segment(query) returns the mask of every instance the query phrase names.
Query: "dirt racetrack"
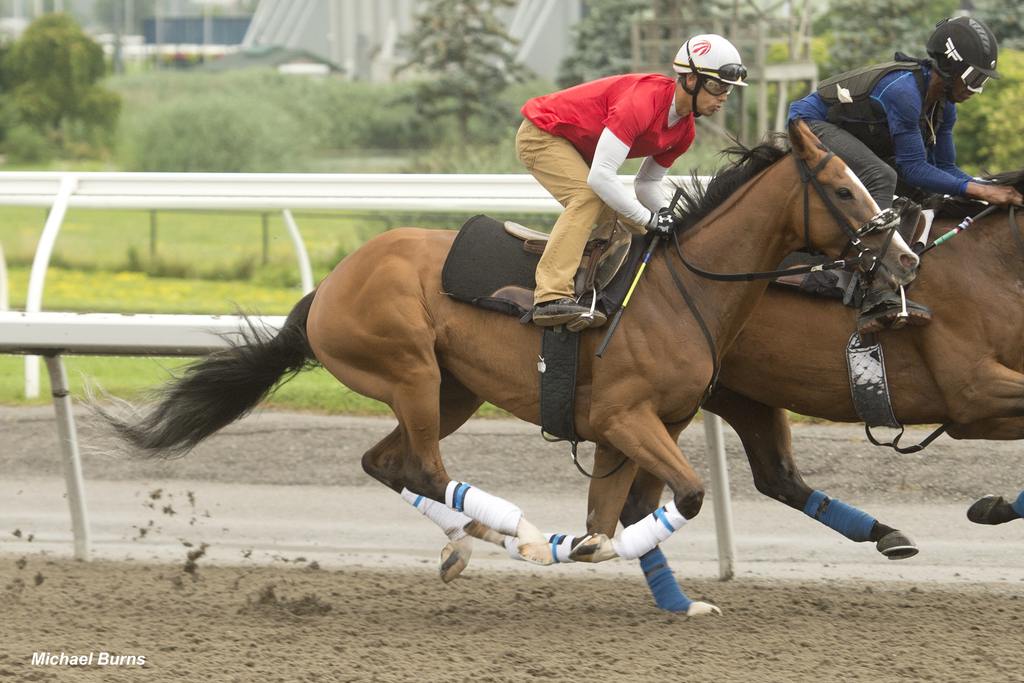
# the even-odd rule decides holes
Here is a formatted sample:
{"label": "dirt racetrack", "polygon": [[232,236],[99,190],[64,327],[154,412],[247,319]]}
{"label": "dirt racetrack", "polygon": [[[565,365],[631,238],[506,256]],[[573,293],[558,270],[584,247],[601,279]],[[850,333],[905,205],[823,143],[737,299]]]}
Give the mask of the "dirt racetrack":
{"label": "dirt racetrack", "polygon": [[[723,617],[689,620],[654,609],[634,562],[530,568],[480,544],[464,577],[447,587],[436,578],[437,554],[444,537],[398,498],[361,474],[358,456],[391,428],[389,421],[263,413],[230,427],[182,461],[141,464],[110,455],[105,440],[84,434],[84,461],[95,562],[70,561],[70,537],[51,413],[46,409],[0,409],[0,681],[279,681],[504,680],[855,681],[1024,681],[1024,522],[978,528],[962,518],[971,500],[987,492],[1014,494],[1019,488],[1024,455],[1015,444],[940,441],[922,455],[898,456],[866,446],[858,428],[801,425],[794,434],[800,464],[809,482],[912,534],[923,551],[915,559],[889,563],[866,544],[854,544],[754,491],[735,437],[728,433],[738,559],[736,580],[718,582],[711,505],[664,546],[689,595],[722,606]],[[501,421],[476,421],[444,443],[450,473],[519,503],[530,518],[547,530],[582,531],[586,485],[559,447],[542,443],[532,427]],[[91,666],[32,664],[33,653],[94,655]],[[705,473],[700,427],[683,434],[682,444],[700,472]],[[102,652],[125,657],[119,665],[96,664]]]}

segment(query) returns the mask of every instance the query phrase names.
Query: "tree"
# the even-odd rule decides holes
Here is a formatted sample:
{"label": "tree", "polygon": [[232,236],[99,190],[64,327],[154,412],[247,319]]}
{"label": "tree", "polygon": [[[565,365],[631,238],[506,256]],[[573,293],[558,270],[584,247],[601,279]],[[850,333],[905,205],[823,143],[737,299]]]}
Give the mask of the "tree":
{"label": "tree", "polygon": [[516,0],[427,0],[415,18],[413,29],[401,39],[401,46],[408,56],[408,61],[399,67],[398,71],[415,68],[429,78],[416,84],[411,100],[422,118],[429,123],[445,117],[454,117],[463,140],[470,136],[470,122],[477,118],[492,121],[502,116],[497,97],[511,84],[522,81],[526,72],[515,60],[515,41],[507,32],[497,15],[497,10],[512,8]]}
{"label": "tree", "polygon": [[958,119],[954,132],[959,164],[976,173],[1019,170],[1024,162],[1024,138],[1021,134],[1020,112],[1024,109],[1024,51],[1014,50],[1000,50],[998,69],[1003,77],[986,83],[983,93],[974,96],[967,102],[958,106]]}
{"label": "tree", "polygon": [[974,10],[971,14],[986,23],[998,40],[1000,49],[1024,49],[1024,6],[1019,2],[1010,2],[1006,0],[973,0]]}
{"label": "tree", "polygon": [[822,19],[821,26],[830,37],[830,57],[824,69],[826,75],[832,75],[865,65],[890,60],[897,49],[914,56],[925,57],[925,44],[938,20],[951,16],[960,3],[956,0],[844,0],[833,2],[829,11]]}
{"label": "tree", "polygon": [[648,7],[649,3],[642,0],[592,0],[586,4],[586,13],[572,29],[573,52],[559,66],[558,85],[564,88],[606,76],[627,73],[632,69],[632,24],[640,11]]}
{"label": "tree", "polygon": [[33,22],[4,58],[4,70],[12,91],[9,104],[14,117],[42,132],[51,134],[60,142],[67,126],[82,124],[89,129],[113,130],[120,108],[120,96],[96,84],[106,73],[102,48],[85,34],[70,16],[63,14],[47,14]]}

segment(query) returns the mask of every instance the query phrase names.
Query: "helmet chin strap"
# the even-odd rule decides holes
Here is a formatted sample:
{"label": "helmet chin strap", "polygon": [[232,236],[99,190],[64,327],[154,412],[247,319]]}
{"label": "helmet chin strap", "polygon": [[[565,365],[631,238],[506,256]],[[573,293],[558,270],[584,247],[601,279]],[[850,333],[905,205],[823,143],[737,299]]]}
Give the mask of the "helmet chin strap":
{"label": "helmet chin strap", "polygon": [[697,102],[698,95],[702,86],[702,79],[705,77],[699,73],[695,71],[693,72],[697,78],[695,89],[691,91],[687,86],[685,76],[680,79],[680,84],[684,91],[691,96],[691,112],[695,118],[702,116],[698,109]]}

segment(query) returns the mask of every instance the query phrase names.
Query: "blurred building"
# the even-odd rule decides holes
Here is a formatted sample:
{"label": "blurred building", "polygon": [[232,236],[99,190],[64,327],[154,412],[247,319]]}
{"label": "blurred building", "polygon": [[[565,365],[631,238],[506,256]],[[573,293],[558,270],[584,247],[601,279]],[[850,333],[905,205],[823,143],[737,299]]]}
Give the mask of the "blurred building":
{"label": "blurred building", "polygon": [[[243,41],[243,48],[262,47],[278,47],[308,51],[339,67],[351,79],[370,81],[390,81],[394,69],[405,60],[396,50],[399,38],[413,27],[413,18],[421,4],[419,0],[260,0]],[[506,13],[505,18],[509,33],[519,41],[519,60],[540,75],[553,80],[561,61],[571,49],[570,28],[581,18],[581,0],[520,0],[514,10]]]}

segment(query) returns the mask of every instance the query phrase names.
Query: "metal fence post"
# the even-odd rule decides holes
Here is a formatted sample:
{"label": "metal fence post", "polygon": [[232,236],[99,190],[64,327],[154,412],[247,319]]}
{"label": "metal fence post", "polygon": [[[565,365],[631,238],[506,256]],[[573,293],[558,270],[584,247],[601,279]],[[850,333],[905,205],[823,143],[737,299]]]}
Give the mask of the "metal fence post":
{"label": "metal fence post", "polygon": [[733,535],[729,480],[723,440],[722,420],[716,415],[703,411],[703,420],[712,480],[714,516],[718,546],[719,576],[722,581],[733,579],[734,575],[735,545]]}
{"label": "metal fence post", "polygon": [[90,538],[85,501],[84,485],[71,400],[65,370],[60,356],[55,354],[45,358],[50,378],[52,394],[55,408],[62,455],[62,467],[65,479],[68,502],[71,516],[75,558],[84,561],[90,559]]}

